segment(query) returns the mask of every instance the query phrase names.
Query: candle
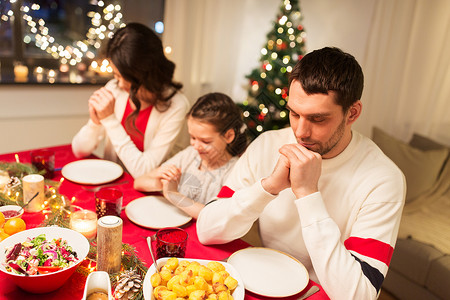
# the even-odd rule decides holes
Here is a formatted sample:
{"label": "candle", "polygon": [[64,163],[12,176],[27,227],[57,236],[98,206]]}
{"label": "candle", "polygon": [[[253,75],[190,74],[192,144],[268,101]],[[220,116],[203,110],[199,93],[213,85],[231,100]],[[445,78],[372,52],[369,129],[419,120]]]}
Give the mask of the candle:
{"label": "candle", "polygon": [[8,184],[10,180],[10,176],[9,176],[8,172],[4,171],[0,171],[0,191]]}
{"label": "candle", "polygon": [[23,65],[16,65],[15,64],[14,69],[15,80],[19,82],[27,81],[28,73],[28,67]]}
{"label": "candle", "polygon": [[[23,198],[24,204],[27,204],[24,209],[27,212],[37,212],[43,210],[43,204],[45,199],[44,188],[44,176],[36,174],[26,175],[22,180],[23,190]],[[37,195],[29,204],[28,202],[37,194]]]}
{"label": "candle", "polygon": [[73,213],[71,217],[70,224],[70,228],[82,234],[89,240],[94,239],[97,233],[97,217],[95,212],[87,210],[81,210]]}
{"label": "candle", "polygon": [[123,224],[122,219],[116,216],[111,216],[110,215],[101,217],[98,221],[97,250],[97,271],[105,271],[111,274],[120,271],[121,266],[122,244],[122,228]]}

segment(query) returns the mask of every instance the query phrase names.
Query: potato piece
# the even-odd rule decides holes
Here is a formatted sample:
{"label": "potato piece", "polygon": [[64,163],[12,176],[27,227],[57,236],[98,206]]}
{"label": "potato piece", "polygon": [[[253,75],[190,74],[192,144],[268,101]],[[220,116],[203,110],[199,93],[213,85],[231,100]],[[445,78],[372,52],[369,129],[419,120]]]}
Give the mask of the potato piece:
{"label": "potato piece", "polygon": [[191,263],[190,261],[186,260],[180,260],[179,262],[179,266],[181,266],[185,268]]}
{"label": "potato piece", "polygon": [[172,277],[167,283],[167,287],[169,290],[173,290],[173,285],[176,284],[180,284],[181,275],[176,275]]}
{"label": "potato piece", "polygon": [[180,275],[180,283],[185,286],[193,284],[194,280],[194,278],[192,270],[184,270]]}
{"label": "potato piece", "polygon": [[218,294],[220,292],[224,291],[228,291],[228,287],[225,284],[217,282],[213,284],[213,288],[214,292]]}
{"label": "potato piece", "polygon": [[221,276],[222,276],[224,280],[231,275],[225,270],[223,270],[218,272]]}
{"label": "potato piece", "polygon": [[213,271],[213,272],[217,272],[224,271],[225,269],[225,267],[219,262],[215,261],[211,261],[207,263],[207,267]]}
{"label": "potato piece", "polygon": [[208,285],[206,281],[203,277],[199,276],[195,276],[194,279],[194,286],[195,286],[197,290],[202,290],[207,291],[208,289]]}
{"label": "potato piece", "polygon": [[237,287],[238,283],[238,281],[234,278],[230,276],[229,275],[226,279],[225,277],[224,283],[228,288],[229,290],[233,290]]}
{"label": "potato piece", "polygon": [[179,297],[183,298],[188,296],[187,290],[186,287],[183,286],[177,283],[174,283],[172,287],[172,291],[174,291],[177,295],[177,297]]}
{"label": "potato piece", "polygon": [[167,290],[167,287],[165,286],[160,286],[162,285],[158,286],[153,289],[153,293],[156,299],[160,299],[161,297],[161,293],[163,290]]}
{"label": "potato piece", "polygon": [[231,295],[230,294],[228,291],[222,291],[217,294],[218,297],[218,300],[230,300]]}
{"label": "potato piece", "polygon": [[160,272],[160,274],[162,281],[168,282],[172,277],[172,274],[170,270],[166,268],[163,267]]}
{"label": "potato piece", "polygon": [[199,271],[198,275],[204,278],[207,282],[211,282],[213,274],[213,271],[205,266],[200,265],[202,266],[199,267]]}
{"label": "potato piece", "polygon": [[211,284],[208,284],[207,295],[214,294],[214,292],[213,288]]}
{"label": "potato piece", "polygon": [[207,298],[209,300],[218,300],[218,298],[217,294],[216,294],[212,293],[214,294],[209,294]]}
{"label": "potato piece", "polygon": [[177,298],[177,294],[175,292],[167,290],[161,290],[158,294],[157,300],[175,300]]}
{"label": "potato piece", "polygon": [[212,280],[212,284],[218,283],[222,283],[224,282],[224,278],[223,277],[220,273],[214,272],[213,275]]}
{"label": "potato piece", "polygon": [[189,284],[186,288],[188,297],[194,290],[195,292],[196,288],[193,284],[192,284],[190,286]]}
{"label": "potato piece", "polygon": [[183,266],[179,265],[174,271],[173,274],[176,275],[181,274],[184,270],[185,272],[186,266]]}
{"label": "potato piece", "polygon": [[193,262],[189,264],[186,268],[186,270],[192,270],[193,274],[193,276],[197,276],[199,271],[200,265],[198,262]]}
{"label": "potato piece", "polygon": [[156,287],[160,285],[161,285],[161,281],[162,281],[161,277],[158,273],[154,273],[150,278],[151,283],[152,287]]}
{"label": "potato piece", "polygon": [[204,290],[196,290],[189,294],[189,300],[202,300],[206,299],[206,291]]}
{"label": "potato piece", "polygon": [[179,263],[179,261],[177,257],[172,257],[168,259],[165,264],[165,267],[172,271],[173,271],[178,267]]}

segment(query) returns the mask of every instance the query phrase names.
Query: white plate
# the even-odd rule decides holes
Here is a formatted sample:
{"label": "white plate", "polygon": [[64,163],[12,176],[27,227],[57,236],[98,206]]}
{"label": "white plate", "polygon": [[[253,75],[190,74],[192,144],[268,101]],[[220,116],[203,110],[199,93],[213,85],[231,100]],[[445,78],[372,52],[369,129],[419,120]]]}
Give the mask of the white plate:
{"label": "white plate", "polygon": [[[232,295],[235,300],[244,300],[245,291],[243,281],[240,275],[237,271],[233,266],[229,264],[224,262],[219,263],[223,264],[226,270],[232,277],[238,281],[238,285],[234,291]],[[153,288],[151,284],[150,278],[156,271],[155,266],[153,263],[148,270],[144,279],[143,288],[143,295],[145,300],[155,300],[153,293]],[[177,259],[181,260],[196,261],[203,265],[208,265],[206,264],[212,260],[193,259],[179,258]],[[170,258],[162,258],[157,260],[158,269],[162,267],[166,262]]]}
{"label": "white plate", "polygon": [[123,170],[121,166],[114,162],[106,160],[98,159],[86,159],[72,162],[64,166],[61,171],[63,176],[67,179],[76,183],[82,184],[86,184],[95,185],[107,183],[113,181],[118,178],[123,174]]}
{"label": "white plate", "polygon": [[302,291],[307,285],[309,281],[309,276],[307,271],[303,264],[291,256],[280,251],[268,248],[254,247],[238,250],[228,258],[227,262],[233,266],[241,276],[243,280],[246,289],[256,294],[271,297],[285,297],[294,295]]}
{"label": "white plate", "polygon": [[126,206],[125,213],[130,220],[138,225],[148,228],[154,229],[158,229],[166,227],[176,227],[181,226],[189,222],[192,218],[170,203],[162,196],[146,196],[133,200]]}

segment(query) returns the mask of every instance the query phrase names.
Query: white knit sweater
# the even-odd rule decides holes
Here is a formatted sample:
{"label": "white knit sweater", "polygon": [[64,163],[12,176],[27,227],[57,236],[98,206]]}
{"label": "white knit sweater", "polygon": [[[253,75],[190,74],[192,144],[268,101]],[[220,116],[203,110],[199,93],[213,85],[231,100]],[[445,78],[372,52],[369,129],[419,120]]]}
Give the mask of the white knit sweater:
{"label": "white knit sweater", "polygon": [[165,112],[160,112],[156,109],[152,109],[146,128],[144,139],[144,150],[142,153],[135,145],[121,124],[121,122],[129,96],[128,93],[118,88],[117,81],[113,79],[107,83],[105,87],[112,92],[115,98],[115,103],[114,114],[102,120],[99,126],[89,119],[88,123],[82,127],[72,140],[72,149],[75,156],[79,158],[88,156],[98,147],[101,141],[105,140],[104,153],[103,158],[120,163],[135,178],[149,172],[157,167],[166,159],[187,146],[186,115],[189,109],[190,105],[186,97],[180,93],[178,93],[172,97],[170,106]]}
{"label": "white knit sweater", "polygon": [[206,206],[201,212],[197,221],[197,229],[199,240],[206,244],[225,243],[240,237],[247,233],[255,220],[259,218],[261,238],[265,246],[283,251],[292,255],[301,261],[309,271],[310,278],[321,284],[331,299],[375,299],[388,268],[398,231],[406,190],[404,176],[394,163],[388,159],[371,140],[353,131],[351,142],[342,153],[331,159],[323,159],[321,176],[319,182],[319,192],[297,199],[290,188],[275,196],[268,193],[261,187],[261,179],[271,174],[279,156],[278,149],[284,144],[296,142],[291,128],[266,132],[254,141],[236,164],[229,176],[221,193],[224,197]]}

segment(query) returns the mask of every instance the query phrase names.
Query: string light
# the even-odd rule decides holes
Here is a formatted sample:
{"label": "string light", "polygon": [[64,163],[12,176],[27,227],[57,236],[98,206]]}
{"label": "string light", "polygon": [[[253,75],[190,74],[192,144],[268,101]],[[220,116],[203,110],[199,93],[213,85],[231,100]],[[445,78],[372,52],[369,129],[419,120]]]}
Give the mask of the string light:
{"label": "string light", "polygon": [[[74,66],[81,62],[86,57],[93,60],[96,50],[99,49],[103,40],[112,36],[114,31],[119,28],[125,26],[122,20],[121,6],[110,4],[101,10],[101,14],[92,10],[87,14],[91,19],[92,26],[87,30],[86,39],[74,42],[73,44],[64,46],[57,42],[55,38],[50,33],[45,21],[41,18],[34,18],[31,16],[32,12],[41,10],[39,4],[34,3],[32,4],[23,4],[20,9],[23,15],[24,23],[28,28],[31,34],[26,34],[23,39],[24,43],[30,44],[33,40],[36,47],[50,54],[53,58],[58,59],[65,65],[68,61],[70,65]],[[10,9],[6,14],[2,14],[0,18],[3,21],[13,20],[14,16],[14,12]],[[97,1],[97,7],[101,8],[105,5],[104,1]],[[17,0],[10,0],[11,5]],[[105,20],[107,25],[103,24]]]}

